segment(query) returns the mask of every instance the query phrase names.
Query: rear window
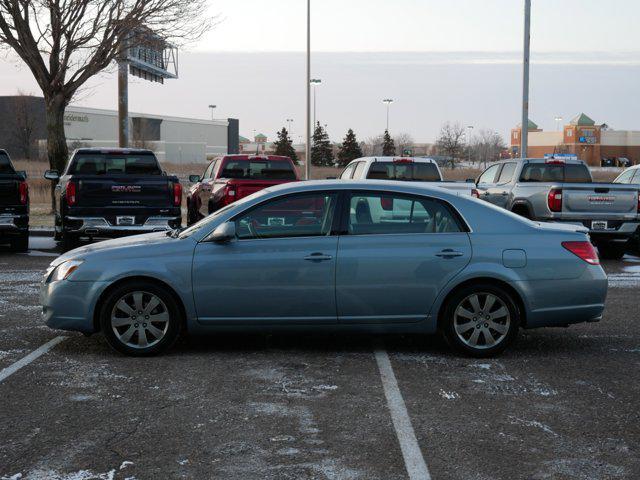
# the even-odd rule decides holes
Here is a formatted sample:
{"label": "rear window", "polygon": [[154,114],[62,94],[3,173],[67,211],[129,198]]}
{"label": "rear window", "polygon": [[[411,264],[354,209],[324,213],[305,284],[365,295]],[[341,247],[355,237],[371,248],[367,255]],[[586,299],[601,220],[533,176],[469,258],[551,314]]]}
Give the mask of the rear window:
{"label": "rear window", "polygon": [[239,179],[283,180],[296,180],[296,176],[292,164],[286,161],[278,160],[239,160],[237,161],[228,161],[220,173],[218,178]]}
{"label": "rear window", "polygon": [[110,153],[80,153],[75,156],[70,168],[68,174],[91,175],[119,175],[123,174],[138,175],[158,175],[163,174],[156,158],[153,154],[144,154],[136,153],[132,154]]}
{"label": "rear window", "polygon": [[593,181],[586,165],[580,164],[560,164],[538,163],[528,163],[523,169],[520,178],[520,182],[556,182],[579,183],[589,183]]}
{"label": "rear window", "polygon": [[11,163],[9,156],[4,152],[0,152],[0,174],[14,174],[15,172]]}
{"label": "rear window", "polygon": [[441,181],[440,173],[435,163],[411,162],[376,162],[371,164],[367,177],[369,179],[391,180],[410,181],[417,181],[434,182]]}

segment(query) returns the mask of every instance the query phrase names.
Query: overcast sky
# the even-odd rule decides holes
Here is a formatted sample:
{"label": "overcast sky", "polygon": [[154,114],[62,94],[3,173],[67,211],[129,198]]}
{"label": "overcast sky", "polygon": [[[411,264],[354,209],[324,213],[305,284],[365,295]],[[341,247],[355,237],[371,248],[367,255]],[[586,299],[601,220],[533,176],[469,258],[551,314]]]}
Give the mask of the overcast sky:
{"label": "overcast sky", "polygon": [[[520,117],[523,0],[313,0],[313,45],[312,76],[322,78],[323,83],[318,89],[318,119],[327,126],[332,139],[339,142],[348,128],[353,128],[361,139],[375,135],[384,129],[385,110],[381,98],[395,98],[391,113],[391,132],[408,132],[418,141],[433,142],[443,121],[456,121],[479,128],[493,128],[506,137]],[[211,14],[219,13],[219,25],[198,44],[180,54],[180,78],[158,85],[132,78],[130,92],[130,111],[200,118],[209,117],[208,104],[217,104],[216,117],[239,117],[242,135],[251,136],[255,129],[271,138],[288,118],[294,118],[294,140],[304,132],[304,96],[305,0],[212,0]],[[561,115],[565,120],[583,111],[599,122],[607,122],[615,128],[640,130],[637,118],[640,110],[640,0],[533,0],[532,33],[531,118],[545,129],[555,129],[554,116]],[[112,72],[93,78],[73,103],[98,108],[116,109],[116,81]],[[40,94],[27,68],[11,57],[0,61],[0,95],[16,94],[17,90]]]}

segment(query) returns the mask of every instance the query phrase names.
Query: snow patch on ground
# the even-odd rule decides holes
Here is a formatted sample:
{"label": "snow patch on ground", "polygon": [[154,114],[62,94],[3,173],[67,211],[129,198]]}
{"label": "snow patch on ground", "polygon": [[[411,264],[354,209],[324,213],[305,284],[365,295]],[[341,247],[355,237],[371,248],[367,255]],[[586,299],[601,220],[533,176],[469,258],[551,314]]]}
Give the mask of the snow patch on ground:
{"label": "snow patch on ground", "polygon": [[615,288],[634,288],[640,286],[640,265],[629,266],[624,267],[622,273],[613,273],[608,275],[609,286]]}
{"label": "snow patch on ground", "polygon": [[453,391],[445,391],[441,389],[439,393],[439,395],[443,398],[450,400],[456,399],[460,397],[459,394]]}
{"label": "snow patch on ground", "polygon": [[512,424],[535,428],[539,429],[545,432],[554,436],[558,436],[558,434],[553,431],[550,427],[536,420],[527,420],[523,419],[513,416],[508,416]]}

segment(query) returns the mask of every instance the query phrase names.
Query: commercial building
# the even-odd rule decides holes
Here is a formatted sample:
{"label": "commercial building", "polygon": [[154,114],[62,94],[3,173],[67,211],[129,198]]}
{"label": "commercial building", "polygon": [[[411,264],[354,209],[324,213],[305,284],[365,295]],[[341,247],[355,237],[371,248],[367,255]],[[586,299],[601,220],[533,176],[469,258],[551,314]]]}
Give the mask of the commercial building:
{"label": "commercial building", "polygon": [[[598,124],[582,112],[577,115],[559,131],[542,131],[533,121],[529,120],[528,129],[528,156],[541,158],[545,155],[562,153],[567,154],[573,154],[591,166],[612,165],[621,166],[640,163],[640,131],[618,130],[611,129],[605,124]],[[514,157],[520,156],[520,149],[522,133],[522,129],[519,125],[511,131],[511,152]]]}
{"label": "commercial building", "polygon": [[[204,163],[209,157],[219,154],[239,152],[239,124],[238,119],[206,120],[135,113],[129,113],[131,146],[152,149],[161,161],[176,163]],[[44,99],[40,97],[22,96],[0,97],[0,148],[5,148],[14,158],[32,158],[46,152],[46,124]],[[102,147],[109,148],[118,146],[117,111],[89,108],[72,105],[67,107],[64,117],[66,138],[70,149],[82,147]]]}

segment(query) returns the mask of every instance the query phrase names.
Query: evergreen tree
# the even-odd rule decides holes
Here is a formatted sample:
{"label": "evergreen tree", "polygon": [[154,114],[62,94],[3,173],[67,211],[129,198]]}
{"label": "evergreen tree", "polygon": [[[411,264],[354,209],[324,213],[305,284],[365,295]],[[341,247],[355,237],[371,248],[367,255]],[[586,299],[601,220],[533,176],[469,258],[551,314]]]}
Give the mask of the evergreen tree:
{"label": "evergreen tree", "polygon": [[274,151],[274,155],[285,156],[291,158],[293,162],[297,165],[299,163],[297,155],[293,147],[291,138],[289,137],[289,133],[284,126],[281,131],[277,132],[277,140],[273,143]]}
{"label": "evergreen tree", "polygon": [[385,130],[383,138],[382,148],[383,152],[383,156],[392,156],[396,155],[396,150],[394,141],[389,134],[388,130]]}
{"label": "evergreen tree", "polygon": [[317,166],[333,166],[334,161],[333,150],[329,137],[324,128],[317,122],[312,139],[311,160],[312,165]]}
{"label": "evergreen tree", "polygon": [[356,136],[352,129],[349,129],[338,152],[338,165],[342,167],[346,166],[349,162],[355,159],[362,157],[363,155],[362,149],[357,141]]}

